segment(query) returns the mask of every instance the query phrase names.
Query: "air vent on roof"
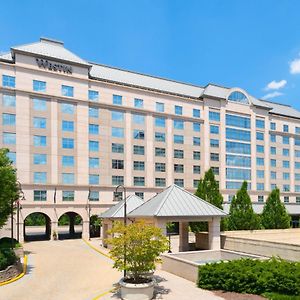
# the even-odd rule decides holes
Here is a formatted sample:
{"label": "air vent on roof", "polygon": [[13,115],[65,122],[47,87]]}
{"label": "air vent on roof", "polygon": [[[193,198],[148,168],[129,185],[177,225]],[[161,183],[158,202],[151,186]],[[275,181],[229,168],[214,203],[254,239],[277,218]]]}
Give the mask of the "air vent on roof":
{"label": "air vent on roof", "polygon": [[64,44],[64,42],[48,38],[41,37],[40,40],[40,42],[42,42],[58,45],[63,46]]}

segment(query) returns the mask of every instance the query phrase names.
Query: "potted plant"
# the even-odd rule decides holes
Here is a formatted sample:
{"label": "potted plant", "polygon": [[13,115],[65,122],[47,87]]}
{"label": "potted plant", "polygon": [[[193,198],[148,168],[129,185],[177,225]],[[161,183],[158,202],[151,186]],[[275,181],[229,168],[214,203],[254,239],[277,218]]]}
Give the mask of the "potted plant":
{"label": "potted plant", "polygon": [[125,226],[122,222],[116,222],[113,227],[108,233],[113,236],[113,237],[106,240],[107,244],[111,245],[110,255],[114,261],[114,268],[126,272],[126,276],[120,280],[121,298],[129,300],[146,300],[153,298],[154,288],[154,282],[153,278],[150,274],[154,271],[160,254],[168,250],[168,240],[163,234],[160,228],[145,224],[142,220]]}
{"label": "potted plant", "polygon": [[53,233],[53,240],[57,240],[58,238],[57,232],[55,230]]}

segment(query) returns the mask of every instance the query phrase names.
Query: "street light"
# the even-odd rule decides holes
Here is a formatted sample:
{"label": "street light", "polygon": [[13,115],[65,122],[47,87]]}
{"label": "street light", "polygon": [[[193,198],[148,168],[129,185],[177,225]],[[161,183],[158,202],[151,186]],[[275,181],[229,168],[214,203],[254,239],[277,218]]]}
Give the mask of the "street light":
{"label": "street light", "polygon": [[20,211],[22,208],[21,203],[20,205],[20,200],[25,200],[25,195],[22,189],[22,186],[20,182],[18,180],[17,182],[19,186],[19,190],[21,197],[20,196],[17,202],[17,240],[19,241],[20,236],[19,235],[19,227],[20,221],[19,223],[20,215]]}
{"label": "street light", "polygon": [[91,191],[89,187],[89,190],[88,195],[86,208],[88,213],[88,217],[89,233],[89,240],[91,240],[90,235],[91,234],[90,221],[91,215],[90,217],[91,213],[91,204],[89,203],[90,199],[90,197]]}

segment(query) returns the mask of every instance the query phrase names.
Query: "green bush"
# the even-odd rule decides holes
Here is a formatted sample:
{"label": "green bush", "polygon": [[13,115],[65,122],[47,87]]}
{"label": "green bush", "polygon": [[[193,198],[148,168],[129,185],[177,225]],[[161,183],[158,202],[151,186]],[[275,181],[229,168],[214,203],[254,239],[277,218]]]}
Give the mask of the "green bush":
{"label": "green bush", "polygon": [[212,290],[222,290],[243,293],[256,294],[271,293],[275,293],[287,295],[300,295],[300,263],[296,262],[288,262],[284,260],[276,258],[272,258],[268,260],[261,260],[243,259],[226,262],[215,263],[199,266],[198,280],[197,285],[202,288]]}
{"label": "green bush", "polygon": [[264,293],[263,296],[270,300],[300,300],[300,296],[285,295],[274,293]]}
{"label": "green bush", "polygon": [[[12,246],[11,238],[7,237],[5,237],[0,239],[0,249],[2,249],[11,248]],[[13,248],[20,248],[21,246],[21,244],[15,239],[13,239],[13,244]]]}
{"label": "green bush", "polygon": [[14,252],[10,249],[0,249],[0,271],[5,269],[9,266],[14,264],[15,263],[17,259]]}

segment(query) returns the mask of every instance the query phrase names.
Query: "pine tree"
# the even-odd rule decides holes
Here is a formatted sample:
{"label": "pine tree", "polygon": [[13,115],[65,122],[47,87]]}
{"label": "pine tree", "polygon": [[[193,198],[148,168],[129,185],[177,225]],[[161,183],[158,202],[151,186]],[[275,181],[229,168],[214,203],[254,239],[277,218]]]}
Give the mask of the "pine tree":
{"label": "pine tree", "polygon": [[262,215],[261,219],[263,227],[267,229],[282,229],[289,228],[290,226],[291,218],[288,214],[286,210],[285,206],[280,200],[280,192],[278,188],[275,188],[269,195],[265,205],[264,206]]}
{"label": "pine tree", "polygon": [[241,187],[237,192],[237,193],[233,198],[230,207],[230,214],[228,218],[228,230],[248,230],[259,229],[260,227],[259,217],[254,213],[250,197],[247,191],[247,183],[248,182],[244,181]]}

